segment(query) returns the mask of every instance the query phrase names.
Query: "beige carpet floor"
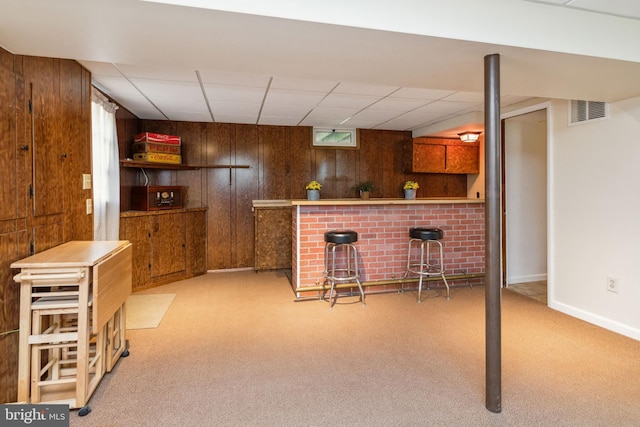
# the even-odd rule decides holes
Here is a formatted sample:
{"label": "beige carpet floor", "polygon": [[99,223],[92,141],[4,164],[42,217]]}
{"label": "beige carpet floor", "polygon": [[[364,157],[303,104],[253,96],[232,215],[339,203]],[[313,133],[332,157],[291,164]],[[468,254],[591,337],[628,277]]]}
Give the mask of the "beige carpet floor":
{"label": "beige carpet floor", "polygon": [[640,425],[640,343],[565,315],[515,292],[503,292],[502,413],[490,413],[485,407],[484,286],[453,288],[448,302],[441,291],[427,291],[422,304],[416,304],[415,293],[370,295],[365,307],[342,300],[330,312],[325,301],[296,302],[285,275],[273,273],[237,272],[210,274],[144,291],[145,294],[174,293],[178,295],[158,328],[127,331],[131,356],[120,360],[113,371],[106,375],[89,402],[93,412],[81,418],[72,410],[70,426],[630,426]]}

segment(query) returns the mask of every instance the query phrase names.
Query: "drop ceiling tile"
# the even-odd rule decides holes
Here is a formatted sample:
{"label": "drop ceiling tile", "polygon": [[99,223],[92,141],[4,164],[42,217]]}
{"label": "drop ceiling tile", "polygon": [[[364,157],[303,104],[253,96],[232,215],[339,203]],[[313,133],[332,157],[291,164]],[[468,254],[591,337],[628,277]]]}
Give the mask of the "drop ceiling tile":
{"label": "drop ceiling tile", "polygon": [[353,108],[359,110],[365,108],[379,100],[379,97],[367,96],[347,95],[331,93],[325,97],[319,105],[319,107],[330,108]]}
{"label": "drop ceiling tile", "polygon": [[[629,17],[640,18],[640,3],[636,0],[609,0],[605,2],[601,0],[574,0],[570,2],[561,2],[567,4],[568,7],[573,8],[584,9],[609,14]],[[558,2],[559,0],[554,1]]]}
{"label": "drop ceiling tile", "polygon": [[[374,128],[381,123],[380,121],[370,120],[366,120],[354,118],[341,125],[341,127],[353,128],[366,129]],[[391,130],[396,130],[386,127],[384,129]]]}
{"label": "drop ceiling tile", "polygon": [[161,110],[166,114],[169,115],[173,112],[183,112],[190,111],[195,112],[209,112],[206,103],[201,99],[196,100],[180,99],[152,99],[152,102]]}
{"label": "drop ceiling tile", "polygon": [[438,101],[434,102],[419,108],[414,111],[421,113],[434,113],[442,115],[445,115],[453,113],[460,113],[465,112],[477,105],[477,103]]}
{"label": "drop ceiling tile", "polygon": [[325,94],[320,92],[306,91],[301,91],[273,89],[268,92],[265,102],[266,104],[300,106],[303,106],[311,108],[319,104],[325,96]]}
{"label": "drop ceiling tile", "polygon": [[320,92],[327,93],[331,91],[339,82],[333,81],[317,80],[297,78],[285,77],[280,76],[278,77],[274,77],[271,84],[271,89],[280,89],[298,91]]}
{"label": "drop ceiling tile", "polygon": [[170,120],[180,121],[195,122],[212,122],[212,118],[208,111],[204,112],[177,111],[173,111],[171,114],[167,114]]}
{"label": "drop ceiling tile", "polygon": [[412,128],[415,124],[417,120],[410,120],[406,118],[396,118],[391,120],[377,125],[372,128],[378,129],[393,130],[408,130]]}
{"label": "drop ceiling tile", "polygon": [[297,126],[300,120],[290,116],[289,117],[283,116],[260,115],[260,119],[258,124],[263,125],[286,126]]}
{"label": "drop ceiling tile", "polygon": [[555,4],[561,5],[566,3],[570,0],[525,0],[528,1],[540,3],[544,3]]}
{"label": "drop ceiling tile", "polygon": [[223,111],[218,114],[214,114],[215,121],[219,123],[231,123],[252,124],[256,124],[257,120],[257,116],[253,115],[233,114]]}
{"label": "drop ceiling tile", "polygon": [[[104,76],[92,76],[92,81],[103,87],[108,95],[115,94],[139,93],[137,89],[124,77]],[[114,96],[115,99],[119,99],[118,98]]]}
{"label": "drop ceiling tile", "polygon": [[218,122],[218,116],[222,114],[249,117],[254,117],[249,123],[254,123],[260,110],[261,104],[257,103],[234,102],[224,101],[210,101],[211,109]]}
{"label": "drop ceiling tile", "polygon": [[219,71],[199,70],[200,77],[204,85],[224,85],[249,87],[266,88],[268,85],[270,77],[265,75],[258,74],[240,73],[225,72]]}
{"label": "drop ceiling tile", "polygon": [[310,118],[321,120],[325,122],[329,121],[334,126],[338,125],[342,121],[346,119],[355,115],[358,111],[357,109],[337,108],[330,108],[318,107],[311,111],[307,117],[308,119],[312,119]]}
{"label": "drop ceiling tile", "polygon": [[150,110],[157,111],[156,107],[153,106],[149,101],[144,98],[123,98],[118,98],[118,104],[125,108],[137,116],[139,116],[139,112]]}
{"label": "drop ceiling tile", "polygon": [[273,116],[280,117],[289,116],[300,119],[306,115],[310,110],[310,108],[302,106],[285,105],[273,104],[264,104],[261,115],[264,116]]}
{"label": "drop ceiling tile", "polygon": [[202,98],[202,92],[199,84],[190,82],[165,81],[161,80],[137,79],[131,79],[132,83],[143,93],[147,96],[151,97],[155,96],[169,98],[178,98],[183,96],[192,97],[198,97]]}
{"label": "drop ceiling tile", "polygon": [[110,63],[103,62],[87,61],[78,61],[83,67],[90,71],[93,77],[98,75],[107,76],[118,77],[122,77],[121,73]]}
{"label": "drop ceiling tile", "polygon": [[514,104],[528,100],[530,97],[525,96],[505,95],[500,98],[500,101],[502,106],[506,106]]}
{"label": "drop ceiling tile", "polygon": [[152,120],[166,120],[166,119],[158,110],[154,109],[140,109],[140,108],[135,111],[135,115],[139,118],[141,119]]}
{"label": "drop ceiling tile", "polygon": [[407,98],[411,99],[432,100],[438,100],[445,97],[455,93],[455,91],[443,90],[429,89],[419,88],[411,88],[403,87],[389,96],[391,98]]}
{"label": "drop ceiling tile", "polygon": [[117,99],[118,101],[125,100],[132,100],[142,102],[148,104],[149,102],[140,92],[132,88],[124,91],[119,91],[120,95]]}
{"label": "drop ceiling tile", "polygon": [[125,76],[132,79],[142,79],[157,80],[179,82],[198,82],[195,70],[173,67],[157,67],[122,64],[114,64],[120,71]]}
{"label": "drop ceiling tile", "polygon": [[401,127],[404,129],[413,129],[417,127],[426,125],[436,121],[440,121],[442,116],[438,114],[419,112],[410,112],[394,118],[383,124],[383,128],[387,126],[387,125],[392,126]]}
{"label": "drop ceiling tile", "polygon": [[255,87],[248,87],[224,85],[217,85],[207,84],[204,85],[206,94],[210,102],[237,102],[262,103],[265,91],[261,88]]}
{"label": "drop ceiling tile", "polygon": [[452,94],[441,99],[443,101],[467,102],[474,102],[476,103],[484,101],[484,94],[479,92],[456,92]]}
{"label": "drop ceiling tile", "polygon": [[342,82],[334,89],[333,93],[337,94],[358,95],[368,95],[382,97],[387,96],[393,93],[399,89],[398,87],[384,86],[370,85]]}
{"label": "drop ceiling tile", "polygon": [[356,120],[370,121],[374,121],[378,123],[390,120],[391,119],[397,117],[403,113],[398,111],[380,110],[366,109],[368,110],[361,111],[352,118]]}
{"label": "drop ceiling tile", "polygon": [[324,128],[332,128],[343,127],[348,128],[348,125],[344,125],[336,126],[335,121],[329,120],[317,119],[313,119],[309,117],[305,117],[305,119],[298,124],[301,126],[317,127]]}
{"label": "drop ceiling tile", "polygon": [[387,111],[406,112],[418,108],[427,104],[432,101],[418,99],[402,98],[394,98],[388,97],[380,100],[368,108],[370,110],[382,110]]}

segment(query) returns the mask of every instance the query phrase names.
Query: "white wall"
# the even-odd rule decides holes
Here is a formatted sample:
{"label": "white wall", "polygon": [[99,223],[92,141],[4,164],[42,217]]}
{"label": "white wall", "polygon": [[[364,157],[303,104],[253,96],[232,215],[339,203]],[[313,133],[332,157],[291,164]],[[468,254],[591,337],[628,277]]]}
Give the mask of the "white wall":
{"label": "white wall", "polygon": [[507,275],[506,279],[507,285],[547,279],[547,141],[546,109],[506,119],[504,135],[505,142],[506,244]]}
{"label": "white wall", "polygon": [[[151,0],[162,2],[307,21],[424,35],[499,44],[640,62],[640,50],[629,48],[628,40],[637,40],[640,35],[640,27],[636,20],[582,10],[557,7],[526,1],[500,0],[419,0],[372,1],[368,0],[319,0],[300,2],[288,0],[272,0],[268,2],[227,0]],[[494,53],[492,48],[487,54]]]}
{"label": "white wall", "polygon": [[[563,312],[634,338],[640,340],[640,189],[637,184],[640,165],[640,97],[610,104],[610,119],[568,127],[568,109],[566,101],[554,101],[550,109],[550,131],[549,220],[549,306]],[[617,294],[606,290],[606,275],[619,277],[620,289]]]}

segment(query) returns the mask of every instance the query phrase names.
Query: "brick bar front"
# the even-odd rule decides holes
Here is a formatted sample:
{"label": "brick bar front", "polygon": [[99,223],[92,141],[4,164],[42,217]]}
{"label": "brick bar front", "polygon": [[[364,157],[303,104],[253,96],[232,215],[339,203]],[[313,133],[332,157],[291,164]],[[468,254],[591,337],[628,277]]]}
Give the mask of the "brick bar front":
{"label": "brick bar front", "polygon": [[[324,231],[338,229],[349,229],[358,232],[357,248],[359,253],[361,280],[370,282],[402,278],[406,268],[409,227],[437,227],[443,230],[445,274],[472,273],[484,272],[485,260],[485,216],[484,201],[475,199],[419,199],[415,200],[393,199],[373,199],[366,201],[357,199],[317,200],[292,200],[292,283],[294,290],[323,283],[324,255]],[[386,289],[387,285],[379,288]]]}

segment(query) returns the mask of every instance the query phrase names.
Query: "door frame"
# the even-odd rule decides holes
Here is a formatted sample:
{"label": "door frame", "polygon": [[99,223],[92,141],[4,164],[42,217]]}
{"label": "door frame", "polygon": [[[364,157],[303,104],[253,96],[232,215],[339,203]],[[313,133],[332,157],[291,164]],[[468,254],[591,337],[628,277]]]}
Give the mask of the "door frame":
{"label": "door frame", "polygon": [[[547,245],[546,249],[547,265],[547,279],[550,265],[549,261],[550,223],[549,224],[550,217],[549,213],[550,199],[551,168],[550,161],[550,143],[551,105],[550,101],[540,103],[507,112],[501,114],[501,215],[501,259],[502,287],[508,287],[507,280],[507,227],[506,184],[505,151],[505,123],[507,119],[541,110],[545,110],[546,114],[547,129],[546,140],[547,149],[546,168],[546,189],[547,207],[546,218],[547,227],[546,231],[547,235]],[[547,280],[548,293],[551,296],[549,280]]]}

